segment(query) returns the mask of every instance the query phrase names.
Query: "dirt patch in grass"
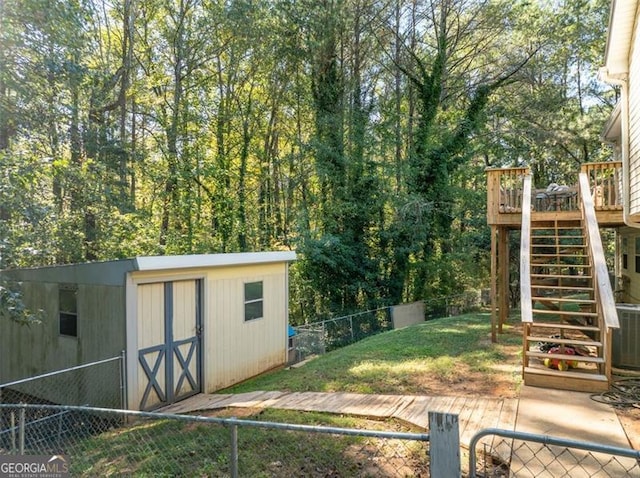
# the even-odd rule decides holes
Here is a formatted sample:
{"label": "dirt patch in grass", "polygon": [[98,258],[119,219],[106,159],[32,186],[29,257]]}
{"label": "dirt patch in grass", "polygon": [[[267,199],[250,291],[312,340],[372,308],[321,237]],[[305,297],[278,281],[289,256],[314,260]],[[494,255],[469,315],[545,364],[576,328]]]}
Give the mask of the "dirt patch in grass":
{"label": "dirt patch in grass", "polygon": [[468,357],[464,362],[454,361],[449,369],[445,366],[441,366],[437,372],[431,373],[416,374],[412,376],[422,394],[429,395],[514,398],[518,396],[521,380],[521,329],[519,325],[504,327],[503,333],[497,335],[497,343],[492,343],[489,336],[476,345],[479,350],[491,350],[501,356],[500,360],[489,364],[480,357]]}

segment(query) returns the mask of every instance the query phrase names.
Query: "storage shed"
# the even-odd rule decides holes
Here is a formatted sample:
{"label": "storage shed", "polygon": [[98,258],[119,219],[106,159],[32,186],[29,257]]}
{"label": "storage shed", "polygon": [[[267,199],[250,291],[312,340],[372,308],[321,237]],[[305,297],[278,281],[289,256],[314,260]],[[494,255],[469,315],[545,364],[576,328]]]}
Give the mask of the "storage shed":
{"label": "storage shed", "polygon": [[[296,258],[295,252],[261,252],[251,253],[142,257],[126,260],[0,271],[0,279],[20,283],[25,303],[30,308],[44,310],[43,324],[27,327],[5,320],[0,322],[0,384],[19,379],[116,356],[126,350],[126,396],[128,409],[149,410],[175,402],[199,392],[211,393],[286,363],[288,347],[288,264]],[[55,396],[41,397],[55,402]]]}

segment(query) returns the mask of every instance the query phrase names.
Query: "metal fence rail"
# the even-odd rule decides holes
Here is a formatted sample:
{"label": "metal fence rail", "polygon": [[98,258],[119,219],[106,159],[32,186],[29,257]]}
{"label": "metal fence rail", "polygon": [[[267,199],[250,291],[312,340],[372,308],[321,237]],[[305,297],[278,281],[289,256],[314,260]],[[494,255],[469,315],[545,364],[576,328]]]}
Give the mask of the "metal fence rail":
{"label": "metal fence rail", "polygon": [[125,356],[123,351],[119,356],[84,364],[23,379],[0,384],[0,403],[20,403],[72,405],[83,405],[119,409],[126,408],[126,382],[124,378]]}
{"label": "metal fence rail", "polygon": [[[556,437],[493,428],[480,431],[470,440],[469,466],[470,478],[483,477],[569,477],[574,478],[583,477],[588,478],[597,477],[640,477],[640,451],[601,444]],[[481,439],[492,435],[496,438],[488,444],[485,439],[482,451],[477,449]]]}
{"label": "metal fence rail", "polygon": [[[258,476],[286,477],[295,476],[428,476],[428,434],[344,428],[228,418],[176,415],[82,407],[42,405],[0,405],[0,423],[14,423],[0,428],[0,455],[64,455],[69,463],[71,476],[215,476],[249,477]],[[50,416],[48,428],[41,419],[38,427],[24,426],[40,415]],[[58,434],[60,420],[76,433]],[[12,435],[18,436],[13,443],[7,438]],[[9,416],[21,417],[10,421]]]}

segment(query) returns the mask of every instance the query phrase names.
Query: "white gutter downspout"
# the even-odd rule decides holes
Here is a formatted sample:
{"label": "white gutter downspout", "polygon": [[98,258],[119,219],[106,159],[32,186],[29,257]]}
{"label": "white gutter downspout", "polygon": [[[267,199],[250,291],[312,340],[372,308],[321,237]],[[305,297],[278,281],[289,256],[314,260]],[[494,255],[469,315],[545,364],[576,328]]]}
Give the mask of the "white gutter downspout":
{"label": "white gutter downspout", "polygon": [[623,190],[623,220],[624,224],[630,227],[640,229],[640,224],[630,221],[630,189],[629,184],[630,180],[629,176],[630,166],[629,162],[630,158],[629,137],[629,106],[628,83],[628,73],[610,75],[607,69],[604,67],[600,69],[599,76],[604,82],[621,87],[621,97],[620,101],[621,107],[621,147],[623,178],[622,182]]}

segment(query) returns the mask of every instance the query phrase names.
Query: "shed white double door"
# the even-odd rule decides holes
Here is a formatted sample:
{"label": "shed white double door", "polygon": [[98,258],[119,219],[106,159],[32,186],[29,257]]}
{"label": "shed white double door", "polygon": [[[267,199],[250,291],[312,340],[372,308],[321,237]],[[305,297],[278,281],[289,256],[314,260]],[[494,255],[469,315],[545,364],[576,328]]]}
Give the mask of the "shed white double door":
{"label": "shed white double door", "polygon": [[202,312],[202,280],[196,279],[138,285],[137,297],[138,375],[138,395],[141,399],[139,405],[139,410],[151,410],[180,400],[200,392],[202,383],[201,336]]}

